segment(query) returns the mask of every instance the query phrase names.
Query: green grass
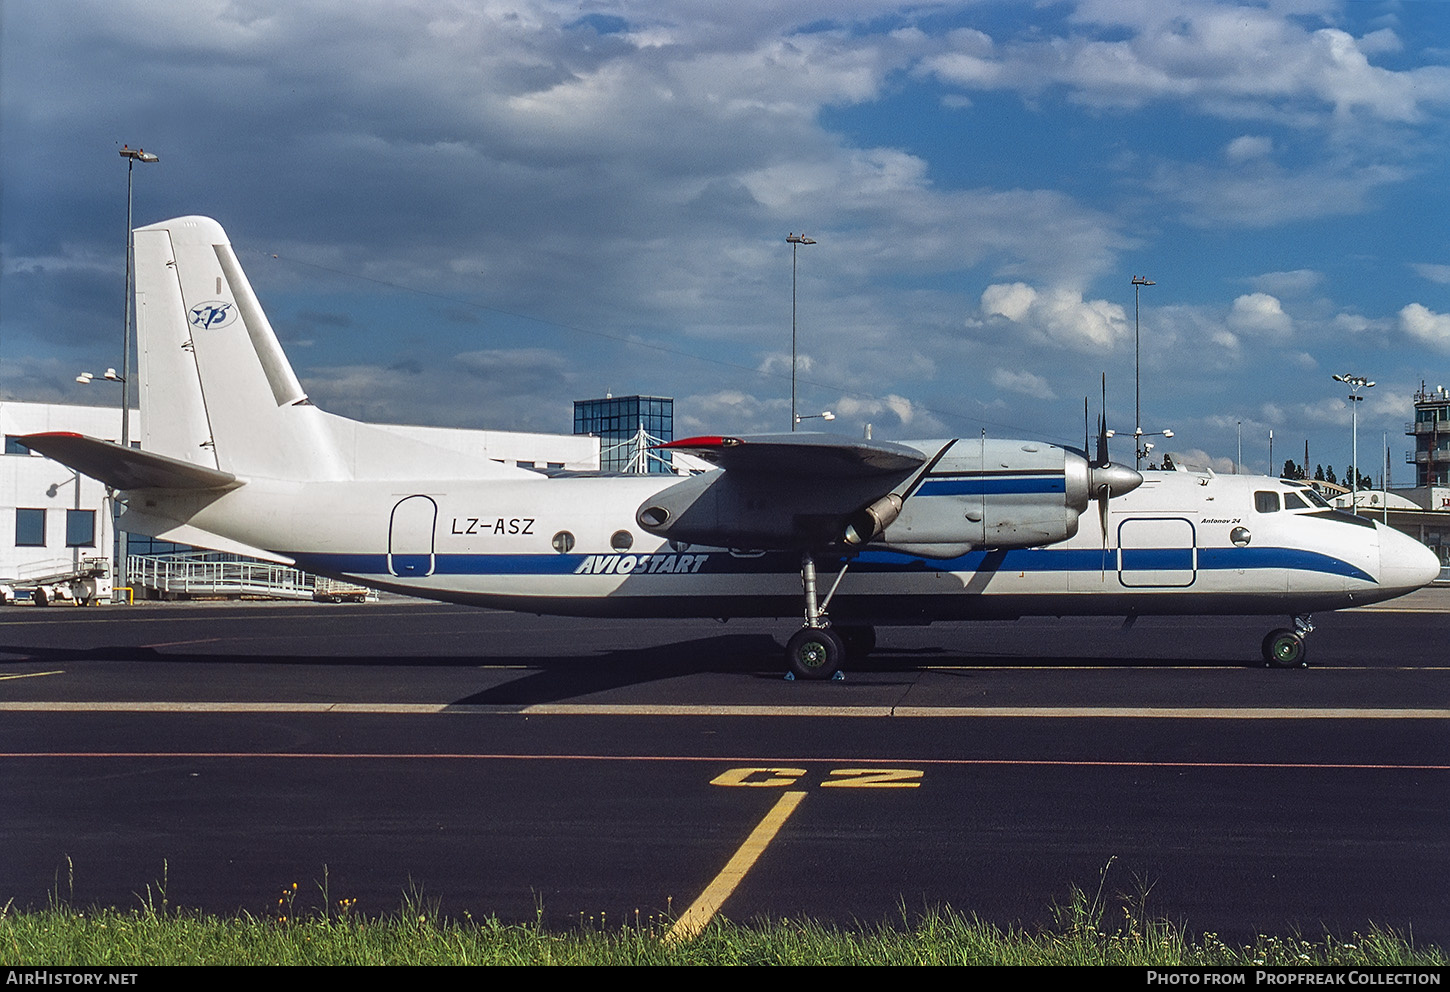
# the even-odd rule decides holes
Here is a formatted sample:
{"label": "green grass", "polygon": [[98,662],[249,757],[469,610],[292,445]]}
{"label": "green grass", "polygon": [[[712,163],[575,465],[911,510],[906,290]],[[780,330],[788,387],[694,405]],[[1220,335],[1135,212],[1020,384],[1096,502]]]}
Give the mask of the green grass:
{"label": "green grass", "polygon": [[296,911],[297,886],[283,889],[274,914],[225,917],[169,907],[163,883],[146,889],[135,909],[77,909],[55,896],[49,908],[27,912],[0,905],[0,959],[11,965],[90,966],[191,965],[490,965],[875,965],[1364,966],[1446,966],[1450,961],[1438,947],[1417,947],[1403,934],[1377,929],[1345,938],[1259,935],[1252,944],[1231,946],[1210,932],[1192,937],[1168,922],[1144,919],[1145,892],[1133,898],[1119,896],[1110,908],[1100,885],[1095,896],[1073,887],[1066,902],[1056,907],[1054,926],[1038,931],[1001,927],[946,908],[902,915],[894,922],[848,927],[789,919],[739,923],[717,919],[691,940],[665,940],[671,919],[638,915],[620,924],[588,919],[568,931],[482,919],[441,917],[435,904],[417,894],[404,898],[397,912],[369,919],[353,912],[350,900],[331,901],[325,881],[319,887],[323,908]]}
{"label": "green grass", "polygon": [[607,930],[553,932],[531,925],[506,925],[496,920],[438,919],[409,907],[381,919],[311,917],[285,923],[243,915],[232,919],[185,911],[162,916],[141,910],[7,912],[0,920],[0,955],[9,965],[96,966],[183,965],[468,965],[766,965],[770,964],[899,965],[1067,965],[1190,966],[1447,965],[1446,956],[1437,949],[1416,948],[1396,934],[1376,931],[1344,941],[1261,936],[1251,946],[1231,947],[1210,934],[1193,941],[1171,927],[1154,924],[1135,931],[1028,932],[1001,928],[946,910],[927,913],[908,923],[847,929],[808,921],[781,920],[745,925],[716,920],[692,941],[664,942],[662,927],[645,922]]}

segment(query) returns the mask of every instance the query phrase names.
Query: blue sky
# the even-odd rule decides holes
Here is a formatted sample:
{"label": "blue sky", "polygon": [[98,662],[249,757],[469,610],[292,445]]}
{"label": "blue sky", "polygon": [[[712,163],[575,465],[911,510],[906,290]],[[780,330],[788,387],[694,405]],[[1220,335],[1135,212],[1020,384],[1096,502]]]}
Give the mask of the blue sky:
{"label": "blue sky", "polygon": [[568,431],[572,399],[635,392],[674,395],[679,432],[786,430],[789,420],[791,231],[818,239],[798,257],[801,411],[834,410],[840,432],[899,438],[987,434],[1081,443],[1083,401],[1108,374],[1111,426],[1133,428],[1134,274],[1157,281],[1141,297],[1143,427],[1176,431],[1164,446],[1194,463],[1231,468],[1241,434],[1246,468],[1266,470],[1270,428],[1276,455],[1342,467],[1350,460],[1350,413],[1335,371],[1376,379],[1360,411],[1361,462],[1378,477],[1386,435],[1397,483],[1409,481],[1404,432],[1415,388],[1450,381],[1450,3],[1091,1],[1058,3],[692,2],[245,0],[17,2],[0,12],[0,397],[102,402],[74,373],[118,364],[125,227],[123,141],[162,156],[136,172],[136,222],[202,212],[224,224],[302,380],[317,403],[344,416],[439,425]]}

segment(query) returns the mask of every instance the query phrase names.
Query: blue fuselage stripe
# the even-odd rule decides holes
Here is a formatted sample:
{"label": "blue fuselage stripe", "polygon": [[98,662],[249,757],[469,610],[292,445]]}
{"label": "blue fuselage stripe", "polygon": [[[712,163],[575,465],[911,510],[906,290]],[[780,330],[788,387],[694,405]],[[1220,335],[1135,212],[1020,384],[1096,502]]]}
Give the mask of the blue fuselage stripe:
{"label": "blue fuselage stripe", "polygon": [[932,496],[1052,494],[1065,492],[1065,479],[1062,474],[1043,476],[1013,477],[975,476],[939,478],[929,478],[917,490],[916,496]]}
{"label": "blue fuselage stripe", "polygon": [[[984,569],[1041,573],[1119,571],[1119,554],[1123,571],[1201,571],[1284,569],[1337,575],[1373,583],[1374,577],[1349,562],[1326,554],[1301,549],[1264,547],[1195,549],[1185,548],[1128,549],[1046,548],[995,551],[978,550],[949,560],[936,560],[886,551],[865,551],[853,558],[853,569],[877,573],[909,573],[925,571],[976,572]],[[652,574],[798,574],[801,560],[795,552],[776,552],[740,557],[718,550],[676,554],[664,551],[641,554],[447,554],[394,556],[391,569],[388,554],[355,554],[284,552],[306,570],[364,576],[485,575]]]}

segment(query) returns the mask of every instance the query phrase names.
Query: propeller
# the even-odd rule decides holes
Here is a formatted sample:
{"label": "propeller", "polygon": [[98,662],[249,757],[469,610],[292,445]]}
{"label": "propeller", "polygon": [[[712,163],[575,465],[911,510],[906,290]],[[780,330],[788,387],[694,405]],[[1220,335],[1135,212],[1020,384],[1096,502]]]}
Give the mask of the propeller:
{"label": "propeller", "polygon": [[[1108,513],[1110,499],[1115,495],[1123,495],[1137,488],[1143,481],[1141,474],[1127,466],[1111,462],[1108,450],[1108,433],[1106,425],[1106,373],[1102,377],[1102,403],[1096,447],[1096,456],[1089,466],[1089,484],[1091,493],[1097,499],[1103,545],[1103,575],[1105,580],[1107,553],[1109,546]],[[1085,397],[1085,434],[1087,415],[1087,401]]]}

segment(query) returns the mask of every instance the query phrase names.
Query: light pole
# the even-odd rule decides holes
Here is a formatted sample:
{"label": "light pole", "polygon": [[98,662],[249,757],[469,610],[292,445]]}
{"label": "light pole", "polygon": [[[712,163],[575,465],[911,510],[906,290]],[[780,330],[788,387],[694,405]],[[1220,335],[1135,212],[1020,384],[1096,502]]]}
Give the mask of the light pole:
{"label": "light pole", "polygon": [[1364,388],[1371,388],[1376,384],[1362,376],[1349,373],[1332,375],[1332,378],[1349,386],[1352,417],[1352,464],[1350,469],[1351,483],[1351,512],[1357,512],[1357,477],[1359,473],[1357,451],[1357,403],[1364,399],[1358,392]]}
{"label": "light pole", "polygon": [[[124,145],[119,154],[127,160],[126,274],[124,292],[123,353],[122,373],[120,377],[121,389],[121,444],[123,448],[130,448],[129,418],[131,330],[132,322],[134,236],[133,231],[133,172],[135,163],[152,164],[159,162],[159,156]],[[118,502],[112,497],[113,528],[117,536],[117,570],[113,588],[125,588],[129,586],[128,569],[128,535],[120,526],[120,510]]]}
{"label": "light pole", "polygon": [[[1140,291],[1142,287],[1156,285],[1154,281],[1138,276],[1133,276],[1132,281],[1135,291],[1135,436],[1142,437],[1142,424],[1140,390],[1140,325],[1139,321],[1140,301]],[[1135,468],[1141,467],[1142,451],[1135,448]]]}
{"label": "light pole", "polygon": [[[1155,446],[1152,442],[1144,442],[1142,438],[1158,436],[1170,439],[1174,437],[1174,431],[1170,429],[1152,432],[1145,432],[1139,427],[1134,431],[1135,457],[1140,461],[1148,456]],[[1108,430],[1105,436],[1112,438],[1116,436],[1116,430]]]}
{"label": "light pole", "polygon": [[794,432],[800,418],[796,416],[797,403],[796,382],[797,360],[797,274],[797,246],[816,244],[815,240],[805,236],[792,233],[786,239],[792,246],[792,349],[791,372],[791,431]]}
{"label": "light pole", "polygon": [[821,419],[828,422],[835,420],[835,414],[831,411],[824,411],[818,414],[794,415],[793,420],[794,424],[800,424],[803,420],[812,419]]}

